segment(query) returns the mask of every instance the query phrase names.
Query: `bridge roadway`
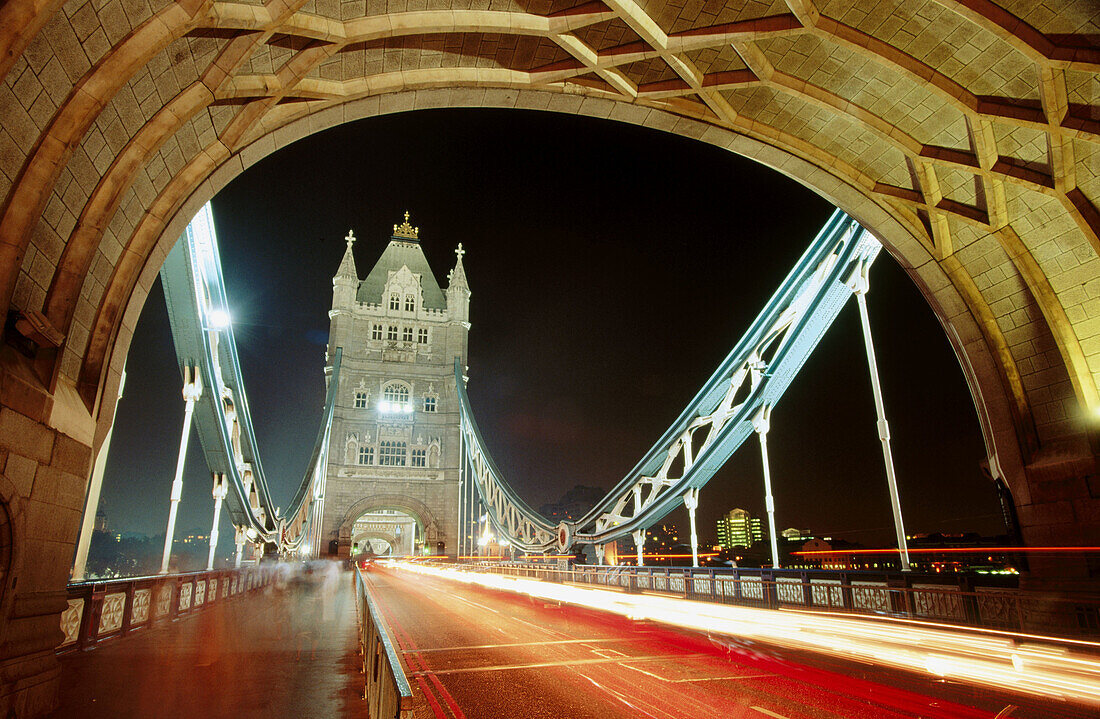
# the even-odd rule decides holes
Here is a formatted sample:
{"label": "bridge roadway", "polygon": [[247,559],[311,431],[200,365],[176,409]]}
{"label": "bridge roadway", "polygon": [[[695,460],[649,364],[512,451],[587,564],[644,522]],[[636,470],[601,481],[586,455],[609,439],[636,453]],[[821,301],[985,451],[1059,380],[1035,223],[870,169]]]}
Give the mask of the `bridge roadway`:
{"label": "bridge roadway", "polygon": [[[1019,699],[989,695],[854,665],[828,666],[810,657],[776,657],[763,648],[736,647],[663,627],[422,576],[375,569],[365,574],[370,590],[390,626],[413,690],[412,719],[549,718],[558,719],[807,718],[994,717]],[[61,705],[52,718],[113,719],[121,717],[311,719],[366,716],[358,664],[352,580],[343,572],[326,608],[323,595],[305,603],[292,582],[288,590],[241,596],[173,623],[99,645],[94,651],[64,655]],[[1004,717],[1088,716],[1026,706],[999,714]]]}
{"label": "bridge roadway", "polygon": [[851,663],[829,664],[810,656],[774,655],[764,647],[731,647],[727,642],[574,607],[549,605],[518,595],[482,589],[432,577],[376,568],[365,574],[371,591],[390,624],[417,700],[416,719],[512,718],[581,719],[701,719],[708,718],[795,719],[857,717],[888,719],[898,717],[1030,717],[1087,716],[1091,714],[1050,706],[1029,706],[1019,697],[1002,696]]}

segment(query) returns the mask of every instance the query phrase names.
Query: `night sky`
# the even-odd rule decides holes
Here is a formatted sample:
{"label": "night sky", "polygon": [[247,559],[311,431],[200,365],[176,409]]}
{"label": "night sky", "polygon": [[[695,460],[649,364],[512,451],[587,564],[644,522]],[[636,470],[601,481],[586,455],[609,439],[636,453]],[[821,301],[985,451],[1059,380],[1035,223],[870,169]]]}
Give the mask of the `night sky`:
{"label": "night sky", "polygon": [[[468,389],[479,424],[507,480],[534,506],[557,499],[575,483],[609,488],[635,465],[726,355],[833,209],[828,202],[774,171],[709,145],[652,130],[587,118],[511,110],[433,110],[375,118],[341,126],[297,142],[251,168],[215,197],[213,205],[237,341],[263,463],[277,501],[288,503],[306,468],[323,401],[323,367],[332,285],[349,227],[355,229],[358,272],[364,278],[407,208],[441,287],[460,241],[472,294]],[[874,266],[869,300],[907,532],[1003,532],[995,492],[978,467],[984,455],[978,423],[961,370],[941,328],[913,283],[884,251]],[[779,526],[805,528],[874,546],[889,546],[893,530],[858,315],[851,302],[774,411],[769,446]],[[183,411],[181,387],[159,283],[147,300],[132,347],[107,470],[102,504],[112,530],[163,533]],[[716,517],[736,506],[764,514],[758,443],[750,439],[701,492],[700,535],[712,536]],[[208,532],[212,506],[210,482],[194,432],[176,536],[194,527]],[[225,520],[220,555],[231,552],[232,530]],[[671,516],[687,525],[682,508]]]}

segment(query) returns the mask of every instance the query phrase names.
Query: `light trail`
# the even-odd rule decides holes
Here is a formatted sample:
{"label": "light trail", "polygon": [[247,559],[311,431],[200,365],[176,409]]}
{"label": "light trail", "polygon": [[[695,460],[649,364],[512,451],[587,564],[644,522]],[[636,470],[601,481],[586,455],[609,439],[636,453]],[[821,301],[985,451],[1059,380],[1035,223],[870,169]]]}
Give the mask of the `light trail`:
{"label": "light trail", "polygon": [[634,594],[407,562],[384,562],[386,567],[618,614],[636,620],[649,620],[697,631],[756,641],[791,649],[811,651],[839,658],[1048,699],[1100,706],[1100,643],[1073,641],[1073,649],[1057,638],[982,632],[914,621],[890,622],[869,618],[713,604],[645,594]]}
{"label": "light trail", "polygon": [[[1100,552],[1100,547],[954,547],[932,548],[911,548],[907,548],[908,554],[921,553],[964,553],[977,554],[1000,553],[1093,553]],[[898,548],[877,548],[873,549],[842,549],[805,551],[791,552],[792,556],[846,555],[865,554],[894,554],[898,553]]]}

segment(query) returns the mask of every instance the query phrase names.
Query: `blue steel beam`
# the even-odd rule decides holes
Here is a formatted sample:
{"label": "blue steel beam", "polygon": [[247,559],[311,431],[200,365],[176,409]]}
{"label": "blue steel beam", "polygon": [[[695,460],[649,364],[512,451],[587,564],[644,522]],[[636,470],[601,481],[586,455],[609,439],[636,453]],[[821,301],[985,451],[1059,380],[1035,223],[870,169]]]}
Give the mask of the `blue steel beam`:
{"label": "blue steel beam", "polygon": [[[278,510],[271,495],[254,433],[231,322],[210,204],[199,211],[166,259],[160,273],[180,372],[186,378],[186,367],[197,367],[205,388],[195,408],[194,418],[209,470],[229,477],[231,489],[227,496],[228,510],[234,526],[255,530],[259,540],[276,543],[282,549],[293,549],[300,545],[312,515],[318,487],[323,488],[323,465],[320,461],[333,412],[342,350],[337,349],[318,434],[306,473],[285,513]],[[253,509],[250,497],[254,489],[258,506]]]}
{"label": "blue steel beam", "polygon": [[672,425],[625,478],[578,521],[554,524],[534,511],[507,485],[487,450],[473,415],[460,367],[455,368],[462,418],[462,431],[475,485],[496,532],[526,551],[568,550],[574,543],[600,544],[629,537],[636,531],[649,528],[682,503],[687,491],[701,489],[753,432],[753,420],[765,409],[776,405],[852,293],[849,283],[854,273],[874,261],[882,245],[853,220],[838,210],[833,214],[743,336]]}

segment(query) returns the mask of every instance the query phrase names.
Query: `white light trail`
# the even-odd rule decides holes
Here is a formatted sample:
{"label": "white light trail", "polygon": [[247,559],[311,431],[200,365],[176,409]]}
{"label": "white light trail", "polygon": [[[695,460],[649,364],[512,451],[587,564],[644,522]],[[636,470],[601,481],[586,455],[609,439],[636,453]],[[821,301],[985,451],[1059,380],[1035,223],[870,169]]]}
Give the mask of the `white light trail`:
{"label": "white light trail", "polygon": [[874,618],[734,606],[552,583],[532,579],[474,572],[424,564],[389,561],[382,564],[397,569],[618,614],[632,619],[651,620],[678,627],[828,655],[1053,700],[1073,702],[1100,707],[1100,644],[1073,640],[1072,647],[1060,646],[1057,638],[992,633],[917,622],[886,622]]}

